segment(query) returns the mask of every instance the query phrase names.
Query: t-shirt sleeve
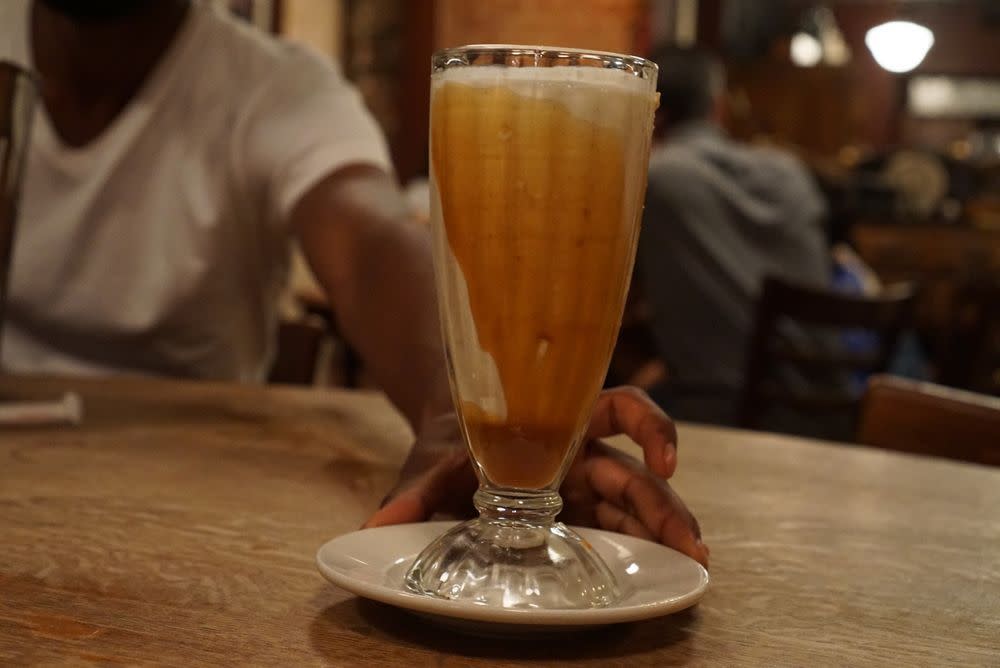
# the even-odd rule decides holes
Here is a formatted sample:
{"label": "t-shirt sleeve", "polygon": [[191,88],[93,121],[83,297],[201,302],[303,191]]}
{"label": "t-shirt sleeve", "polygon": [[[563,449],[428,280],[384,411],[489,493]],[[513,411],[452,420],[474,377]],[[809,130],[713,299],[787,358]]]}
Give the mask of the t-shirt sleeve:
{"label": "t-shirt sleeve", "polygon": [[342,167],[361,164],[374,166],[392,172],[392,165],[384,136],[356,90],[342,75],[334,64],[293,45],[287,45],[288,53],[251,98],[239,134],[243,143],[239,167],[249,188],[264,188],[271,213],[278,221],[286,221],[296,203],[309,189],[324,177]]}

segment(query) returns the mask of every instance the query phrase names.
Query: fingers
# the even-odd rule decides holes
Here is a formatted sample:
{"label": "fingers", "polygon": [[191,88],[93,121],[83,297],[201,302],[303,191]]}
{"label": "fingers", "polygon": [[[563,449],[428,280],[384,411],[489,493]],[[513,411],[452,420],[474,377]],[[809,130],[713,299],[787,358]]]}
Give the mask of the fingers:
{"label": "fingers", "polygon": [[[698,523],[680,498],[665,481],[658,480],[636,466],[629,466],[622,460],[609,456],[594,456],[586,462],[588,482],[601,498],[597,505],[597,519],[601,527],[610,530],[618,530],[640,537],[645,533],[655,540],[675,549],[707,566],[709,553],[702,541]],[[620,513],[606,506],[614,506]]]}
{"label": "fingers", "polygon": [[677,465],[676,445],[677,437],[674,422],[642,390],[632,387],[622,387],[602,392],[597,401],[586,437],[590,440],[624,433],[643,448],[645,464],[655,473],[664,478],[672,477]]}
{"label": "fingers", "polygon": [[604,529],[621,533],[652,541],[657,541],[652,533],[637,519],[619,507],[607,501],[600,501],[595,508],[595,513],[598,526]]}
{"label": "fingers", "polygon": [[411,495],[399,495],[375,512],[362,526],[362,528],[371,528],[389,525],[418,522],[427,519],[429,515],[426,502],[419,498]]}
{"label": "fingers", "polygon": [[456,493],[456,478],[461,479],[461,469],[469,464],[465,452],[458,452],[444,458],[437,464],[397,493],[390,496],[390,500],[372,515],[361,528],[370,528],[395,524],[425,521],[448,504],[449,497]]}

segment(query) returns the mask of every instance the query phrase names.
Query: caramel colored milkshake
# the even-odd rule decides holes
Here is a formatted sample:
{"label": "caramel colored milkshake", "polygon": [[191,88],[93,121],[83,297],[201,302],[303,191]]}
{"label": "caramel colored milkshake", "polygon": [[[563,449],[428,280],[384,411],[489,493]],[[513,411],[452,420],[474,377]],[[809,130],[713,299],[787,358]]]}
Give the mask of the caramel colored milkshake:
{"label": "caramel colored milkshake", "polygon": [[543,488],[556,484],[569,450],[578,446],[602,383],[618,331],[635,252],[645,186],[655,98],[646,81],[614,69],[570,67],[506,68],[490,66],[449,70],[433,77],[431,112],[432,193],[439,294],[456,405],[481,471],[493,485],[510,488]]}

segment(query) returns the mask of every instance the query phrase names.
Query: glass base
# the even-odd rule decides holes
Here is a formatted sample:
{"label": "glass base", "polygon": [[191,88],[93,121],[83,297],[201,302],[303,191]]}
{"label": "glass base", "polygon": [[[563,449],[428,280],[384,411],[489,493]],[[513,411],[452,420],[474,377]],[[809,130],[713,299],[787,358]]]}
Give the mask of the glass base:
{"label": "glass base", "polygon": [[413,592],[451,600],[475,603],[510,609],[581,609],[607,606],[619,600],[621,595],[614,576],[589,544],[574,532],[554,519],[562,504],[556,493],[530,495],[479,489],[474,500],[481,513],[480,518],[460,524],[431,543],[417,558],[405,576],[405,584]]}

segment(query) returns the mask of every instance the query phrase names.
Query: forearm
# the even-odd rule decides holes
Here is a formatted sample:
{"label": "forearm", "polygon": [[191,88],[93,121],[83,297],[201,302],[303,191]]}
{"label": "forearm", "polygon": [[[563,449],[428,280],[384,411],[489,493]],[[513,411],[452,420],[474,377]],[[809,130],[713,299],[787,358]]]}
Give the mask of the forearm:
{"label": "forearm", "polygon": [[411,221],[401,196],[387,176],[360,171],[360,178],[338,183],[334,190],[311,190],[296,209],[297,228],[307,258],[330,299],[343,334],[358,351],[377,382],[419,433],[429,419],[451,409],[436,304],[430,238],[427,229]]}
{"label": "forearm", "polygon": [[375,379],[409,420],[418,434],[427,420],[451,408],[451,403],[436,304],[429,235],[426,229],[406,220],[402,226],[395,225],[393,230],[367,235],[359,257],[365,258],[356,271],[357,279],[336,287],[330,287],[339,320],[345,334],[359,352]]}

